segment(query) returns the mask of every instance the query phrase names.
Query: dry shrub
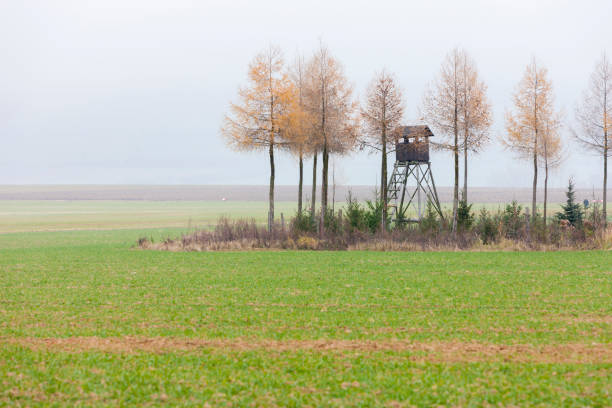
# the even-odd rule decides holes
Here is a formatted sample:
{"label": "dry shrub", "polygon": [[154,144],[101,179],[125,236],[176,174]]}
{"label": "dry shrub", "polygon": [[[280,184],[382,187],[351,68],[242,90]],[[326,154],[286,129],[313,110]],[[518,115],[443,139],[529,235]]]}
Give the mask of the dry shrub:
{"label": "dry shrub", "polygon": [[469,230],[452,233],[442,222],[438,228],[423,229],[419,224],[406,225],[389,231],[380,231],[373,233],[352,228],[347,223],[347,219],[340,216],[336,222],[337,227],[322,233],[304,231],[293,226],[299,225],[292,221],[288,228],[276,223],[270,231],[264,225],[258,225],[254,219],[238,219],[220,218],[214,229],[201,229],[174,239],[168,238],[157,244],[146,238],[139,239],[138,247],[142,249],[153,249],[171,251],[212,251],[269,249],[310,250],[362,250],[385,251],[456,251],[460,250],[483,251],[546,251],[567,250],[612,249],[612,226],[605,231],[601,229],[588,230],[578,229],[565,223],[553,223],[547,227],[529,232],[526,226],[514,229],[521,232],[509,238],[504,232],[501,220],[492,220],[498,222],[497,239],[484,241],[482,231],[477,226]]}
{"label": "dry shrub", "polygon": [[319,241],[315,238],[308,236],[302,236],[297,239],[296,245],[298,249],[309,250],[314,250],[318,249],[319,245]]}

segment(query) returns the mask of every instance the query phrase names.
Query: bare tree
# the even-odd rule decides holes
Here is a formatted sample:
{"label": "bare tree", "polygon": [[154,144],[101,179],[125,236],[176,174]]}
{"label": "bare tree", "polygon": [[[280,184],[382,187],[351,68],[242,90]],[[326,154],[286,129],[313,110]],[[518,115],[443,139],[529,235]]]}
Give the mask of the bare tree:
{"label": "bare tree", "polygon": [[271,231],[274,219],[274,193],[275,169],[274,150],[285,143],[282,138],[283,130],[283,124],[287,122],[286,117],[295,105],[295,91],[284,69],[284,63],[281,50],[277,47],[271,45],[268,49],[257,55],[249,65],[247,86],[239,89],[239,103],[230,105],[230,114],[225,116],[221,132],[230,146],[238,150],[268,150],[270,169],[268,226]]}
{"label": "bare tree", "polygon": [[534,171],[532,193],[532,221],[536,220],[537,210],[536,206],[538,170],[543,128],[551,119],[554,115],[552,84],[547,77],[547,70],[542,67],[538,67],[534,58],[532,62],[528,65],[513,97],[514,107],[514,112],[509,111],[506,115],[506,134],[502,141],[506,147],[518,153],[520,157],[533,160],[533,167]]}
{"label": "bare tree", "polygon": [[394,75],[390,74],[384,70],[375,75],[367,88],[365,106],[360,110],[363,120],[365,137],[362,141],[363,145],[375,151],[379,151],[381,155],[381,180],[380,199],[383,205],[382,230],[386,229],[386,221],[388,213],[387,202],[387,164],[388,144],[394,144],[398,137],[397,131],[402,119],[405,107],[402,91]]}
{"label": "bare tree", "polygon": [[576,118],[581,128],[580,132],[573,131],[574,136],[585,147],[603,158],[603,208],[604,226],[607,226],[607,172],[608,159],[612,154],[610,147],[612,143],[612,65],[604,53],[596,65],[590,79],[589,87],[584,93],[581,101],[576,110]]}
{"label": "bare tree", "polygon": [[479,79],[478,73],[475,62],[467,53],[463,52],[461,56],[462,63],[460,69],[463,76],[460,102],[461,106],[460,111],[460,123],[461,131],[463,135],[462,144],[464,159],[464,173],[463,200],[468,201],[468,151],[475,153],[479,153],[483,147],[490,141],[489,135],[489,131],[492,121],[491,105],[486,94],[487,88],[486,84]]}
{"label": "bare tree", "polygon": [[459,152],[460,146],[459,141],[462,100],[464,84],[464,77],[461,71],[465,55],[464,51],[455,48],[448,54],[443,62],[438,76],[425,92],[421,109],[423,118],[434,129],[436,134],[446,138],[441,142],[431,143],[434,148],[451,151],[454,159],[454,178],[452,231],[457,231],[457,213],[459,197]]}

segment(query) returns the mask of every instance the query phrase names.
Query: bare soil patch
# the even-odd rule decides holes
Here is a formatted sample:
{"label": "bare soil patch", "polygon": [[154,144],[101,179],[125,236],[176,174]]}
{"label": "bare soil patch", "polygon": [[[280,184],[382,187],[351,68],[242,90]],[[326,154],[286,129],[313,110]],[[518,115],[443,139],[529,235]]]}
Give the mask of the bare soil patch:
{"label": "bare soil patch", "polygon": [[416,361],[441,362],[486,362],[491,361],[553,363],[612,363],[612,344],[592,344],[574,343],[547,345],[512,344],[508,345],[471,342],[415,342],[400,340],[273,340],[239,338],[231,339],[196,339],[161,337],[78,337],[56,338],[29,338],[3,338],[0,343],[17,345],[37,350],[73,352],[95,351],[114,353],[129,353],[146,352],[150,353],[185,352],[202,350],[221,351],[257,351],[284,352],[301,350],[319,352],[337,352],[341,353],[362,352],[402,352],[415,353],[411,358]]}

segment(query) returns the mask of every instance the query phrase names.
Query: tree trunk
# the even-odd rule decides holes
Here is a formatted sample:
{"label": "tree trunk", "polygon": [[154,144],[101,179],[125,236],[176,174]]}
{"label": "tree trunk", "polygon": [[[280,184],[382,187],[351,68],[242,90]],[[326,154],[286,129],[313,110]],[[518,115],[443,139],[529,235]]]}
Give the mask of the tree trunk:
{"label": "tree trunk", "polygon": [[454,162],[454,180],[453,203],[453,211],[452,232],[456,234],[457,228],[457,218],[459,195],[459,162],[458,139],[458,126],[457,119],[458,111],[457,102],[455,102],[454,123],[454,146],[453,150]]}
{"label": "tree trunk", "polygon": [[[537,163],[538,153],[538,102],[537,97],[538,75],[537,70],[533,69],[535,70],[534,102],[534,121],[533,125],[534,135],[533,163],[534,165],[533,187],[532,196],[532,211],[531,218],[532,224],[535,224],[536,216],[537,189],[538,161]],[[534,63],[534,69],[535,67],[535,61]]]}
{"label": "tree trunk", "polygon": [[332,191],[332,213],[335,213],[335,206],[336,188],[335,169],[335,164],[332,164],[332,186],[333,184]]}
{"label": "tree trunk", "polygon": [[269,148],[270,170],[269,195],[269,210],[268,225],[268,229],[271,233],[274,219],[274,187],[275,175],[274,152],[274,144],[270,142]]}
{"label": "tree trunk", "polygon": [[382,214],[381,226],[383,232],[386,231],[386,223],[388,215],[387,190],[387,157],[386,140],[386,136],[383,132],[382,144],[381,177],[381,192]]}
{"label": "tree trunk", "polygon": [[544,198],[543,213],[544,225],[546,228],[547,218],[547,193],[548,175],[549,171],[548,162],[546,159],[545,164],[545,170],[544,191]]}
{"label": "tree trunk", "polygon": [[608,132],[609,128],[608,123],[608,117],[607,113],[608,111],[607,88],[607,80],[604,86],[604,102],[603,104],[604,116],[603,120],[604,124],[604,147],[603,151],[604,155],[604,162],[603,193],[603,219],[604,232],[607,228],[607,170],[608,148],[609,150],[608,141]]}
{"label": "tree trunk", "polygon": [[535,222],[536,216],[536,210],[537,188],[537,175],[538,171],[537,160],[537,131],[536,136],[534,144],[535,145],[534,150],[534,154],[533,159],[534,169],[532,197],[532,212],[531,217],[532,223]]}
{"label": "tree trunk", "polygon": [[467,136],[465,140],[466,145],[464,148],[464,180],[463,195],[463,199],[466,203],[468,199],[468,198],[467,177],[468,179],[468,159],[467,140]]}
{"label": "tree trunk", "polygon": [[603,190],[603,208],[604,228],[608,227],[607,226],[607,177],[608,151],[607,134],[606,136],[604,146],[604,167]]}
{"label": "tree trunk", "polygon": [[302,205],[303,187],[303,155],[300,151],[299,158],[299,173],[298,194],[298,214],[301,215],[302,213],[302,209],[303,203]]}
{"label": "tree trunk", "polygon": [[459,155],[458,148],[459,147],[455,146],[454,153],[454,175],[455,179],[454,183],[453,202],[453,220],[452,231],[455,232],[457,231],[457,225],[459,194]]}
{"label": "tree trunk", "polygon": [[316,197],[317,175],[317,161],[318,153],[315,151],[313,155],[313,168],[312,181],[311,212],[311,216],[314,220],[316,205]]}
{"label": "tree trunk", "polygon": [[323,232],[324,222],[327,210],[328,198],[328,174],[329,154],[325,143],[323,147],[322,157],[323,161],[322,166],[322,185],[321,208],[321,232]]}

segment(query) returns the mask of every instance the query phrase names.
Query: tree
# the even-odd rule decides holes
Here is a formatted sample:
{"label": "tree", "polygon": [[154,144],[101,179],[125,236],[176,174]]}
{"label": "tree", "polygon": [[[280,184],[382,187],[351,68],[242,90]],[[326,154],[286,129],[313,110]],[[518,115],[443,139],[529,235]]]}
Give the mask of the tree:
{"label": "tree", "polygon": [[457,211],[459,199],[459,139],[461,106],[464,83],[464,78],[461,71],[465,55],[464,51],[455,48],[448,54],[443,62],[438,76],[425,92],[422,105],[422,113],[426,122],[433,127],[437,134],[445,138],[442,142],[431,143],[436,148],[452,151],[454,159],[454,176],[453,209],[452,232],[457,231]]}
{"label": "tree", "polygon": [[381,184],[380,199],[383,205],[382,230],[386,229],[385,221],[388,215],[387,200],[387,155],[389,151],[387,144],[397,142],[397,132],[403,116],[405,106],[401,89],[397,83],[396,78],[383,70],[372,79],[367,89],[365,106],[361,109],[361,115],[363,119],[365,139],[361,142],[366,146],[381,153]]}
{"label": "tree", "polygon": [[581,204],[575,202],[575,194],[573,180],[569,179],[568,189],[566,193],[567,200],[565,205],[561,205],[562,211],[557,213],[556,217],[560,220],[565,220],[569,222],[572,226],[580,226],[582,222],[583,216],[583,212]]}
{"label": "tree", "polygon": [[543,211],[544,225],[546,225],[547,219],[547,209],[548,187],[549,169],[558,167],[564,159],[562,140],[559,132],[561,124],[561,121],[558,114],[548,118],[543,126],[542,139],[541,143],[542,147],[539,152],[540,156],[540,160],[544,167],[545,172],[544,189],[544,202]]}
{"label": "tree", "polygon": [[524,75],[519,84],[513,98],[515,112],[506,112],[506,134],[502,141],[507,148],[515,151],[520,157],[532,160],[534,173],[533,178],[532,201],[532,221],[535,222],[537,213],[536,203],[537,195],[538,166],[542,141],[542,129],[554,114],[552,85],[547,76],[547,70],[542,67],[538,67],[534,59],[526,68]]}
{"label": "tree", "polygon": [[289,148],[294,154],[298,156],[299,174],[298,193],[298,213],[301,214],[303,210],[303,167],[304,155],[312,153],[315,155],[315,178],[312,184],[316,186],[316,152],[310,147],[315,143],[310,139],[313,133],[314,125],[313,117],[307,108],[306,97],[308,92],[306,80],[306,69],[303,57],[298,56],[291,70],[291,79],[296,90],[297,94],[297,102],[296,109],[291,110],[290,118],[287,137],[289,140]]}
{"label": "tree", "polygon": [[468,151],[475,153],[479,153],[483,146],[489,142],[489,131],[492,121],[491,105],[486,94],[487,88],[486,84],[479,79],[477,69],[474,61],[467,53],[463,52],[460,56],[461,60],[460,70],[463,76],[461,83],[462,85],[460,92],[461,96],[459,101],[460,105],[460,125],[463,136],[462,143],[464,158],[464,183],[462,200],[468,201],[467,181],[468,179]]}
{"label": "tree", "polygon": [[258,54],[249,65],[247,86],[239,89],[239,102],[230,104],[230,114],[225,116],[221,132],[230,146],[238,150],[267,150],[269,156],[270,170],[269,193],[269,207],[268,228],[272,229],[274,218],[274,190],[275,172],[274,149],[286,143],[282,138],[284,130],[282,125],[288,122],[287,116],[295,106],[296,93],[284,69],[284,63],[281,50],[277,47],[271,45],[268,49]]}
{"label": "tree", "polygon": [[[308,64],[309,96],[309,108],[316,121],[316,127],[313,142],[316,151],[320,151],[322,156],[321,216],[325,216],[327,212],[328,194],[328,184],[329,155],[333,153],[340,154],[346,153],[354,147],[356,139],[356,131],[355,114],[357,106],[352,97],[352,88],[345,76],[341,64],[332,56],[322,43]],[[316,177],[316,154],[313,166],[313,178]]]}
{"label": "tree", "polygon": [[603,157],[603,210],[604,226],[607,225],[607,172],[608,159],[612,154],[610,147],[612,143],[612,65],[604,53],[596,65],[590,79],[589,87],[584,93],[581,101],[576,110],[576,118],[581,128],[580,132],[573,132],[575,137],[579,140],[584,147]]}

